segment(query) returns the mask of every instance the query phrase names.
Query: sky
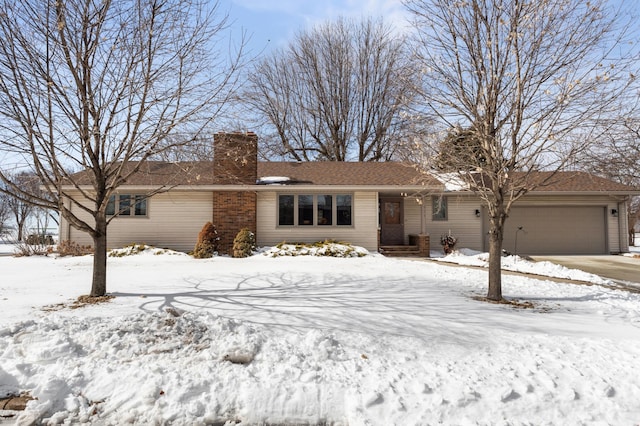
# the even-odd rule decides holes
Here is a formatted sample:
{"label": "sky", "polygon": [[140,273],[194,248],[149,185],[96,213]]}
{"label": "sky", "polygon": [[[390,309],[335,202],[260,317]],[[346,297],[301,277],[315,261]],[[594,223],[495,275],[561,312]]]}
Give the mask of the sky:
{"label": "sky", "polygon": [[[287,44],[297,32],[310,28],[314,25],[340,17],[359,19],[365,17],[382,17],[386,23],[396,28],[408,27],[409,14],[400,0],[219,0],[220,11],[229,13],[234,38],[244,30],[251,38],[248,47],[255,56]],[[616,9],[620,8],[624,10],[623,15],[637,15],[640,11],[640,0],[609,0],[609,5]],[[640,38],[640,32],[635,26],[632,37],[637,43]]]}
{"label": "sky", "polygon": [[384,17],[385,22],[394,26],[406,25],[406,19],[408,15],[400,0],[248,0],[220,0],[220,10],[228,13],[231,20],[232,27],[234,32],[246,31],[251,38],[249,46],[253,53],[258,54],[283,46],[298,32],[306,29],[316,24],[340,17],[359,19],[363,17]]}

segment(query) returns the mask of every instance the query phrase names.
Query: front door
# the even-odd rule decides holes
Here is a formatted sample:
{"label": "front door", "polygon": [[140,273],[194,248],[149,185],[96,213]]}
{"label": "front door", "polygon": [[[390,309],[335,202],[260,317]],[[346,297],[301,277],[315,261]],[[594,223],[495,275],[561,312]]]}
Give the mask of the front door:
{"label": "front door", "polygon": [[380,245],[404,245],[404,228],[403,205],[403,198],[399,197],[380,197],[380,224],[381,228],[380,233]]}

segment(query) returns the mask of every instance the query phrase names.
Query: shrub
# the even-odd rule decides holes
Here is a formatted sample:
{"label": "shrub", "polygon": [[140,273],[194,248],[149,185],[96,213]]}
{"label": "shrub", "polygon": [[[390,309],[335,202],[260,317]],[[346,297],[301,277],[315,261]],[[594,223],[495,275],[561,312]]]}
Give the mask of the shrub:
{"label": "shrub", "polygon": [[314,256],[341,257],[347,258],[350,257],[361,257],[366,256],[368,252],[361,247],[356,247],[347,242],[342,242],[330,240],[316,242],[311,244],[303,243],[290,243],[284,242],[277,244],[274,248],[269,251],[265,252],[265,255],[273,257],[282,256],[305,256],[303,255]]}
{"label": "shrub", "polygon": [[59,243],[56,248],[56,252],[61,256],[82,256],[93,253],[93,247],[89,245],[84,246],[70,240],[64,240]]}
{"label": "shrub", "polygon": [[251,255],[256,248],[255,237],[254,233],[247,228],[242,228],[238,233],[234,239],[233,246],[233,258],[243,258],[251,256]]}
{"label": "shrub", "polygon": [[194,258],[202,259],[205,258],[211,258],[218,250],[218,243],[220,239],[218,236],[216,228],[211,222],[207,222],[199,233],[197,242],[192,253]]}
{"label": "shrub", "polygon": [[42,244],[30,244],[26,242],[19,242],[14,246],[16,247],[15,254],[16,257],[32,256],[36,256],[40,255],[44,256],[48,255],[51,251],[51,246],[46,245]]}
{"label": "shrub", "polygon": [[443,246],[443,250],[445,254],[451,254],[454,250],[455,246],[457,243],[458,239],[450,234],[443,236],[441,236],[441,245]]}

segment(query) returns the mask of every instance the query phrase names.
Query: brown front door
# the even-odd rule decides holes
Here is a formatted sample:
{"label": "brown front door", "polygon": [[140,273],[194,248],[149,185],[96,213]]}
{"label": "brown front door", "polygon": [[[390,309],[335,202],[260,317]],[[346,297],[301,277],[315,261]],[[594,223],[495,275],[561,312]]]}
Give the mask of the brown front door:
{"label": "brown front door", "polygon": [[380,224],[381,228],[380,237],[380,245],[404,245],[404,228],[403,205],[403,198],[399,197],[390,198],[384,197],[380,197]]}

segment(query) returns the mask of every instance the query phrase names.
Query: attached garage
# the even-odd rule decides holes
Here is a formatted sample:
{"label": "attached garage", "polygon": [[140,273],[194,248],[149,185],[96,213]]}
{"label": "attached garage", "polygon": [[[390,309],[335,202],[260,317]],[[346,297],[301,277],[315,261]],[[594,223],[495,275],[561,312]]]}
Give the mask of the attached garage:
{"label": "attached garage", "polygon": [[[506,222],[503,248],[510,253],[533,255],[550,254],[608,254],[606,211],[606,206],[520,206],[513,207]],[[489,230],[488,217],[485,213],[484,230]],[[488,239],[485,237],[485,250],[488,250]]]}

